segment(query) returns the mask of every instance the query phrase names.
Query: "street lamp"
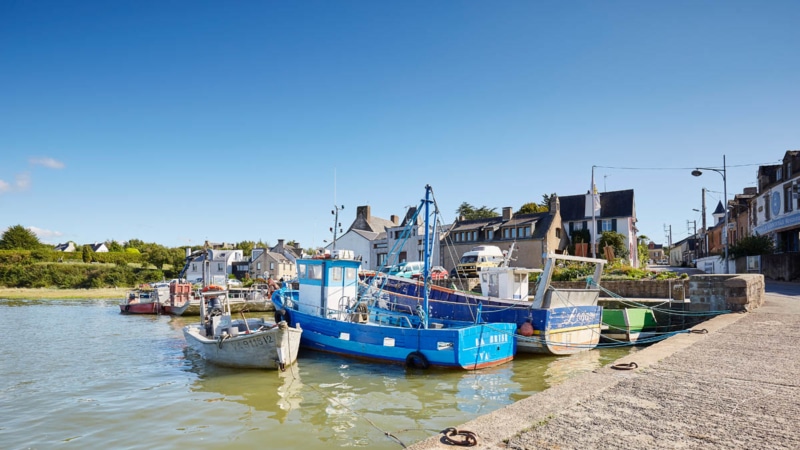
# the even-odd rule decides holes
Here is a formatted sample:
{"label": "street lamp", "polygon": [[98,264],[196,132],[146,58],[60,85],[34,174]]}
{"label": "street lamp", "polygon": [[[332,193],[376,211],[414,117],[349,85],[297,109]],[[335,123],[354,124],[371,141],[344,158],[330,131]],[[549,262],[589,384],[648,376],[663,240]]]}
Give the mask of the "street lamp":
{"label": "street lamp", "polygon": [[724,206],[725,210],[723,235],[724,243],[724,249],[725,273],[727,274],[729,269],[728,264],[728,215],[727,192],[726,160],[723,154],[723,169],[721,170],[713,168],[697,168],[691,172],[692,175],[698,177],[702,175],[702,170],[710,170],[718,173],[723,177],[724,191],[723,193],[725,201]]}

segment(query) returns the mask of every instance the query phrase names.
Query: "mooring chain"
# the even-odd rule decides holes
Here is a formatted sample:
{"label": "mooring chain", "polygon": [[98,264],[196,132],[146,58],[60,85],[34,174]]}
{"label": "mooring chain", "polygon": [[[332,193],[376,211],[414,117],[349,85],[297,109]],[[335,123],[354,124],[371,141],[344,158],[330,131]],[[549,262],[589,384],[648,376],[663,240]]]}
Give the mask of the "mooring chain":
{"label": "mooring chain", "polygon": [[[451,427],[441,431],[444,436],[442,438],[442,442],[449,445],[466,446],[473,446],[477,445],[477,437],[474,432],[463,430],[458,430],[455,428]],[[453,439],[457,437],[459,439]]]}

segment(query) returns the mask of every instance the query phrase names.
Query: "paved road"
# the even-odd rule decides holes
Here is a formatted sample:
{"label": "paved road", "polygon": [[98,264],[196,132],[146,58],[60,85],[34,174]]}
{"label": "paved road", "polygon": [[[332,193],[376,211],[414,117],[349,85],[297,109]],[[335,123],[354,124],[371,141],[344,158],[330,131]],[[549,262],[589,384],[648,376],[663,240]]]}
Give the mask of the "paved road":
{"label": "paved road", "polygon": [[[800,357],[797,350],[800,339],[800,284],[767,282],[765,306],[748,313],[719,316],[694,328],[708,330],[707,334],[680,334],[628,356],[616,363],[637,362],[638,369],[626,371],[615,370],[608,366],[583,375],[462,425],[454,425],[458,430],[476,433],[478,445],[471,448],[555,449],[800,449]],[[416,449],[454,448],[443,443],[440,434],[410,447]]]}

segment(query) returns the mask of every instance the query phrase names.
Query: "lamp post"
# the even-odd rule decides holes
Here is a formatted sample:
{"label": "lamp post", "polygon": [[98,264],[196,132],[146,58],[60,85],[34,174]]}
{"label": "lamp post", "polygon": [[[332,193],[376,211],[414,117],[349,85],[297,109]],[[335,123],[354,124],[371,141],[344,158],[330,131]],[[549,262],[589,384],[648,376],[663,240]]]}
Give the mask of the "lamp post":
{"label": "lamp post", "polygon": [[724,242],[724,255],[725,273],[727,274],[729,269],[728,262],[728,215],[727,192],[726,160],[725,155],[723,155],[723,169],[721,170],[713,168],[697,168],[690,173],[694,176],[702,176],[702,170],[710,170],[718,173],[723,177],[724,191],[723,193],[724,197],[724,207],[725,211],[724,222],[724,229],[722,235]]}

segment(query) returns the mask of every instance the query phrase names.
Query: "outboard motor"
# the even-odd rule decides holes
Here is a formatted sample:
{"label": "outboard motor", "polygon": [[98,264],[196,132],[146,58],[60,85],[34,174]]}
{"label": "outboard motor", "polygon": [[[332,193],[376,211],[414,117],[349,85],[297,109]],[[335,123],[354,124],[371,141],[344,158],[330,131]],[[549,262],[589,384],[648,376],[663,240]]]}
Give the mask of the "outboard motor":
{"label": "outboard motor", "polygon": [[221,315],[223,311],[222,310],[222,306],[220,301],[218,297],[214,297],[209,300],[209,315],[213,317],[214,316]]}

